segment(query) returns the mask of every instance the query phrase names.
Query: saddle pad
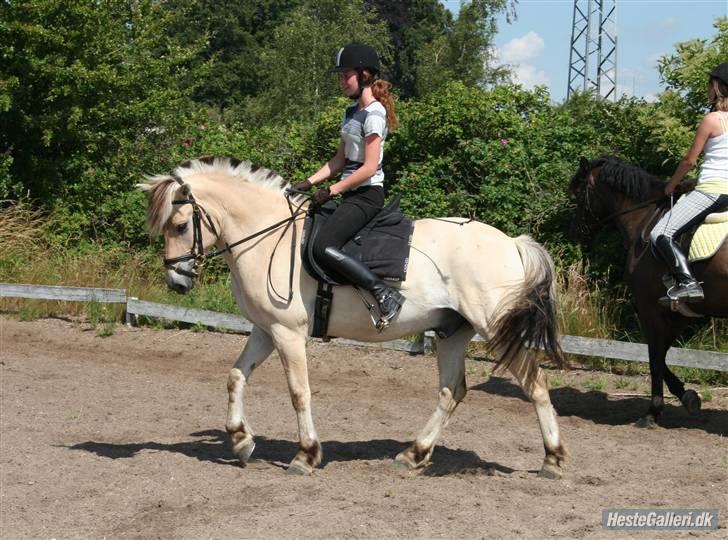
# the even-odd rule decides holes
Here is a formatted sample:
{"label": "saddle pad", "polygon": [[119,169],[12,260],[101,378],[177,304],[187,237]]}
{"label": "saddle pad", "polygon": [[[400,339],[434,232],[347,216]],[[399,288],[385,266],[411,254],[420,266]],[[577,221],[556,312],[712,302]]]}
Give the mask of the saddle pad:
{"label": "saddle pad", "polygon": [[[396,196],[359,233],[342,248],[343,252],[359,260],[377,275],[386,281],[404,281],[408,270],[409,254],[414,224],[412,220],[404,216],[399,209],[399,196]],[[334,285],[347,284],[336,276],[330,274],[314,260],[312,250],[313,241],[322,227],[337,205],[334,201],[329,201],[319,208],[311,207],[306,218],[301,243],[301,253],[303,266],[311,276],[326,283]]]}
{"label": "saddle pad", "polygon": [[[691,241],[688,260],[692,262],[709,258],[716,253],[728,236],[728,212],[709,215],[705,222],[698,227]],[[724,216],[723,221],[719,221],[720,216]]]}

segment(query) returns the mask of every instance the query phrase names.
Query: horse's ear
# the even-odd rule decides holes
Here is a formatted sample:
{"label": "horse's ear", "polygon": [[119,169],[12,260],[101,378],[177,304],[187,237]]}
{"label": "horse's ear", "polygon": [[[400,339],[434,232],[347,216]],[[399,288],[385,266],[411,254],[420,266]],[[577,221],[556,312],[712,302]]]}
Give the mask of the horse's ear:
{"label": "horse's ear", "polygon": [[580,157],[580,169],[586,172],[589,170],[589,160],[584,157]]}

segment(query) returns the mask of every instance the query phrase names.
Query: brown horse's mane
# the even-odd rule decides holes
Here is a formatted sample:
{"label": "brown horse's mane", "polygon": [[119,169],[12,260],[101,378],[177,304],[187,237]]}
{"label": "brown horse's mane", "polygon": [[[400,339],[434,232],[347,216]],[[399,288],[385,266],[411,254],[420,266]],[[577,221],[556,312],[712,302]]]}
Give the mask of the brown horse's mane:
{"label": "brown horse's mane", "polygon": [[276,192],[282,193],[290,184],[279,175],[270,169],[257,166],[248,161],[243,161],[229,157],[203,157],[187,161],[175,168],[171,174],[146,177],[148,182],[137,185],[141,190],[146,192],[148,196],[148,202],[146,224],[148,231],[153,235],[159,235],[172,213],[172,199],[179,185],[178,180],[184,181],[191,176],[201,174],[220,173],[248,182],[254,183]]}
{"label": "brown horse's mane", "polygon": [[664,189],[665,181],[651,174],[636,166],[630,164],[613,155],[604,154],[589,161],[590,171],[600,166],[599,182],[607,185],[619,192],[637,201],[645,201],[656,191]]}

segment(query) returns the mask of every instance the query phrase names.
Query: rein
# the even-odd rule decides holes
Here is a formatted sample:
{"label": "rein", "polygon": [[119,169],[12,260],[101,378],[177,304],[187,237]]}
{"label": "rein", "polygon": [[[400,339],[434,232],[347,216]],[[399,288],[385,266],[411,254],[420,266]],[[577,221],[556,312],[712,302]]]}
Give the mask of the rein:
{"label": "rein", "polygon": [[607,222],[615,218],[632,212],[643,208],[664,200],[667,196],[665,195],[645,201],[633,207],[623,210],[611,214],[606,217],[599,220],[595,223],[595,227],[602,225]]}
{"label": "rein", "polygon": [[[265,228],[232,243],[225,243],[225,247],[205,254],[202,237],[202,218],[204,218],[208,227],[219,240],[219,234],[207,211],[196,201],[189,188],[177,175],[173,174],[172,178],[185,189],[187,199],[172,200],[173,205],[191,204],[193,211],[192,219],[193,225],[193,243],[189,253],[173,258],[163,258],[164,266],[171,269],[180,274],[194,279],[199,274],[198,269],[208,260],[230,251],[235,247],[281,227],[285,226],[271,254],[268,267],[268,282],[275,294],[284,301],[289,302],[293,299],[293,279],[295,264],[296,235],[294,227],[291,241],[291,250],[289,280],[289,293],[287,298],[282,296],[276,291],[271,279],[272,264],[275,253],[281,241],[297,217],[306,211],[300,207],[307,201],[303,201],[294,209],[290,199],[286,198],[291,216],[281,220]],[[192,271],[175,268],[176,263],[193,260]]]}

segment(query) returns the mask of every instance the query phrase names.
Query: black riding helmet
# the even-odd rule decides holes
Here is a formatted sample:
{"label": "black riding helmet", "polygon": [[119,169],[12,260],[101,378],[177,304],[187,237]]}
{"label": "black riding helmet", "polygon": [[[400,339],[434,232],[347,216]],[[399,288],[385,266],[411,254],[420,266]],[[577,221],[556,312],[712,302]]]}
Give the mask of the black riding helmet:
{"label": "black riding helmet", "polygon": [[[380,69],[379,59],[375,50],[371,47],[362,43],[353,42],[339,49],[335,57],[332,71],[341,72],[350,69],[356,70],[359,87],[359,91],[355,94],[349,97],[354,100],[358,100],[361,95],[362,90],[366,84],[370,84],[376,79]],[[369,81],[365,81],[363,75],[363,69],[367,69],[374,76]]]}
{"label": "black riding helmet", "polygon": [[728,62],[723,62],[716,67],[709,73],[710,77],[717,79],[724,83],[726,85],[728,85]]}
{"label": "black riding helmet", "polygon": [[380,69],[379,59],[375,50],[371,47],[362,43],[353,42],[339,49],[335,57],[333,71],[340,72],[350,68],[359,71],[366,68],[375,74],[379,73]]}

